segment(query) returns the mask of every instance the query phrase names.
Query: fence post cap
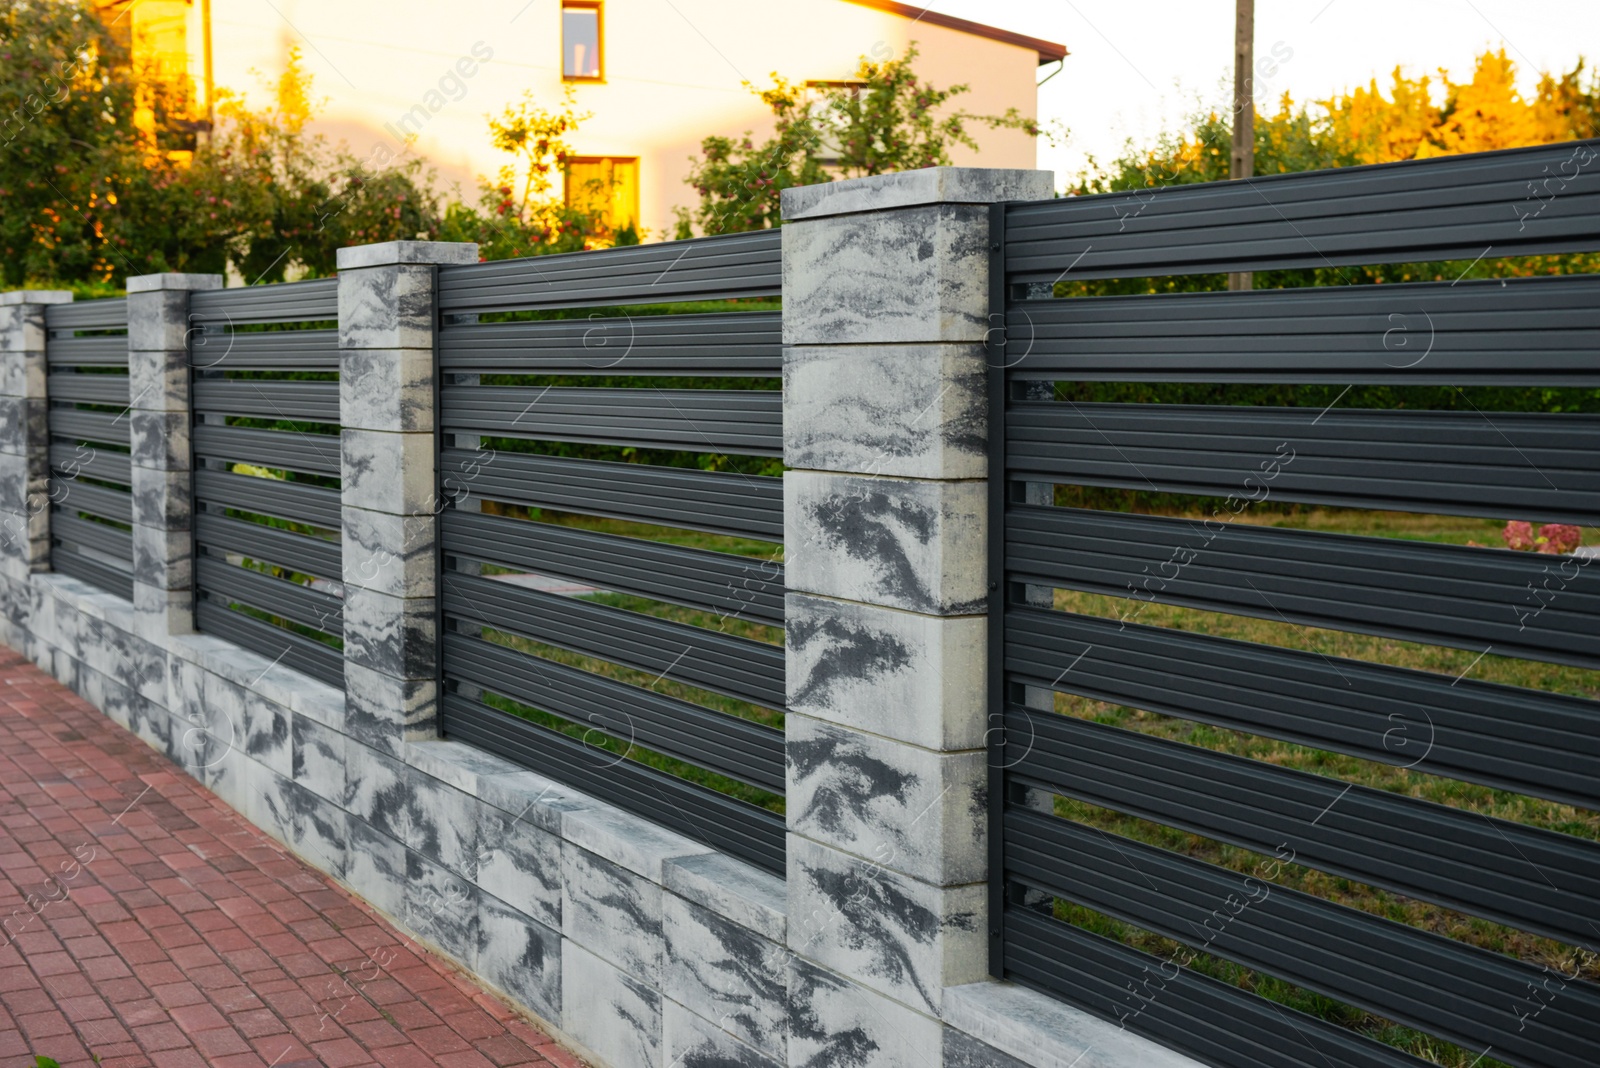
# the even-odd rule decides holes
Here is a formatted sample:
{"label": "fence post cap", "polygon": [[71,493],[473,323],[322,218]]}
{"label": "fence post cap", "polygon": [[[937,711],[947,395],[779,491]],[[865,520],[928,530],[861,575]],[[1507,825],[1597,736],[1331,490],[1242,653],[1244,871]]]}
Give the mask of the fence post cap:
{"label": "fence post cap", "polygon": [[56,304],[69,303],[74,300],[74,296],[70,291],[60,290],[41,290],[23,289],[0,293],[0,306],[10,306],[26,304]]}
{"label": "fence post cap", "polygon": [[336,254],[337,270],[342,270],[398,265],[453,265],[474,264],[479,262],[479,245],[469,242],[442,242],[411,240],[403,240],[339,248]]}
{"label": "fence post cap", "polygon": [[223,289],[223,277],[218,274],[197,274],[169,272],[128,277],[125,290],[129,294],[160,291],[197,291]]}
{"label": "fence post cap", "polygon": [[884,174],[790,188],[782,190],[782,217],[789,221],[936,204],[988,204],[1005,201],[1050,199],[1053,195],[1054,171],[946,166]]}

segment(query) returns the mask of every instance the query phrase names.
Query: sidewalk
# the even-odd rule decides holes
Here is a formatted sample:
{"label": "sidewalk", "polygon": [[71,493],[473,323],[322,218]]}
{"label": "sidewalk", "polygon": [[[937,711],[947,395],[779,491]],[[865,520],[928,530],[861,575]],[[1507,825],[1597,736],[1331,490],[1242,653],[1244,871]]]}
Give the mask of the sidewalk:
{"label": "sidewalk", "polygon": [[463,1068],[577,1066],[581,1062],[457,970],[416,944],[325,876],[292,856],[185,774],[16,653],[0,645],[0,987],[0,1066],[33,1066],[36,1054],[53,1058],[66,1068],[90,1065],[93,1053],[106,1068],[304,1068],[312,1065]]}

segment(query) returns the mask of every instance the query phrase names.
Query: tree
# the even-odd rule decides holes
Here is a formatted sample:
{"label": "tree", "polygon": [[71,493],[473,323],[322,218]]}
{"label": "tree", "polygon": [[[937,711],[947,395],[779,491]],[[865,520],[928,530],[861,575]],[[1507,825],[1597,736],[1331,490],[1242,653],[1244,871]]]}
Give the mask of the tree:
{"label": "tree", "polygon": [[947,109],[949,102],[971,89],[965,83],[941,89],[919,79],[911,64],[919,53],[913,42],[902,59],[877,61],[861,56],[854,84],[812,88],[772,75],[772,88],[755,91],[775,116],[775,134],[758,146],[748,131],[740,138],[707,136],[686,180],[702,198],[697,211],[679,210],[678,237],[689,237],[695,224],[705,233],[745,231],[780,226],[780,196],[782,189],[845,178],[950,164],[949,149],[958,144],[977,151],[978,144],[968,131],[969,123],[1021,130],[1039,137],[1040,125],[1013,108],[996,117]]}

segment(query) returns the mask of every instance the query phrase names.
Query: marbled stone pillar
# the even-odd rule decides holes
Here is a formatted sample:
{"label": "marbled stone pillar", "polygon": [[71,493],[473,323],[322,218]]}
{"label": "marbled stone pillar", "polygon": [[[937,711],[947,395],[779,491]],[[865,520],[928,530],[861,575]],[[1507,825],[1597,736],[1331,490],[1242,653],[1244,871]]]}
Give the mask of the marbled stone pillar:
{"label": "marbled stone pillar", "polygon": [[[789,946],[802,962],[791,984],[790,1064],[871,1066],[937,1062],[944,989],[984,979],[987,970],[986,879],[987,764],[985,742],[987,371],[984,342],[989,323],[989,203],[1050,196],[1049,172],[935,168],[784,191],[784,386],[788,680]],[[828,1050],[840,1034],[858,1034],[850,1049]]]}
{"label": "marbled stone pillar", "polygon": [[346,732],[353,738],[391,756],[398,756],[403,742],[437,738],[435,539],[436,483],[433,347],[436,324],[436,267],[478,262],[476,244],[398,241],[338,250],[341,411]]}
{"label": "marbled stone pillar", "polygon": [[193,631],[193,610],[191,406],[189,347],[189,293],[222,288],[222,276],[168,273],[133,277],[127,282],[128,324],[134,606],[141,634],[149,638]]}
{"label": "marbled stone pillar", "polygon": [[22,290],[0,293],[0,398],[0,574],[24,583],[31,572],[48,570],[50,545],[49,521],[46,335],[45,306],[72,301],[71,292]]}

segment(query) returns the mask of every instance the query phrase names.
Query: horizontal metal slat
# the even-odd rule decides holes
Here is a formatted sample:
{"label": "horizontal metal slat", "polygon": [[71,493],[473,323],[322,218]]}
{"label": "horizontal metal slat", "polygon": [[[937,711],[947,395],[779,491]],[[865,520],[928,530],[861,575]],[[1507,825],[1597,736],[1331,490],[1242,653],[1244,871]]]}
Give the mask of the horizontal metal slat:
{"label": "horizontal metal slat", "polygon": [[341,581],[342,551],[340,541],[329,541],[261,524],[200,511],[194,515],[195,541],[198,547],[236,553],[252,559],[262,560],[306,574],[334,581]]}
{"label": "horizontal metal slat", "polygon": [[132,525],[132,494],[125,490],[115,490],[72,479],[64,479],[53,475],[48,482],[49,499],[60,508],[69,512],[84,511],[110,520]]}
{"label": "horizontal metal slat", "polygon": [[1365,787],[1051,713],[1036,713],[1015,705],[1005,712],[1007,766],[1012,778],[1105,807],[1268,854],[1288,842],[1302,864],[1570,943],[1585,944],[1594,936],[1589,924],[1600,902],[1600,847],[1593,842]]}
{"label": "horizontal metal slat", "polygon": [[1079,279],[1320,267],[1362,263],[1473,259],[1490,247],[1500,256],[1593,251],[1600,247],[1600,192],[1575,178],[1599,165],[1600,141],[1594,140],[1442,158],[1268,176],[1011,205],[1006,210],[1005,270],[1017,282],[1055,282],[1067,273]]}
{"label": "horizontal metal slat", "polygon": [[48,375],[46,387],[48,396],[52,402],[68,401],[113,406],[126,409],[129,403],[129,380],[126,374],[94,374],[54,373]]}
{"label": "horizontal metal slat", "polygon": [[340,650],[229,608],[224,603],[202,596],[195,599],[196,629],[233,642],[275,662],[336,687],[344,687],[344,656]]}
{"label": "horizontal metal slat", "polygon": [[768,456],[782,456],[782,394],[776,391],[670,390],[549,387],[544,388],[452,386],[441,390],[441,427],[446,431],[524,438]]}
{"label": "horizontal metal slat", "polygon": [[341,530],[342,518],[341,494],[337,491],[305,484],[203,469],[194,472],[194,490],[197,505],[213,504],[302,523],[319,528],[336,531]]}
{"label": "horizontal metal slat", "polygon": [[47,305],[45,313],[47,327],[50,331],[79,329],[84,330],[126,328],[128,320],[127,303],[126,298],[106,298]]}
{"label": "horizontal metal slat", "polygon": [[51,566],[53,570],[81,580],[131,602],[133,594],[133,583],[131,573],[111,566],[58,545],[53,548],[51,554]]}
{"label": "horizontal metal slat", "polygon": [[1008,359],[1014,378],[1082,381],[1303,382],[1595,386],[1600,379],[1591,339],[1600,328],[1600,276],[1569,276],[1395,285],[1335,286],[1302,289],[1037,300],[1011,304],[1006,313]]}
{"label": "horizontal metal slat", "polygon": [[1376,1041],[1169,962],[1024,908],[1005,909],[1004,977],[1054,995],[1101,1018],[1187,1054],[1215,1068],[1424,1068],[1431,1064]]}
{"label": "horizontal metal slat", "polygon": [[769,312],[606,317],[596,314],[587,319],[457,325],[446,324],[439,333],[440,369],[447,374],[781,376],[781,313]]}
{"label": "horizontal metal slat", "polygon": [[53,474],[68,481],[81,477],[131,485],[131,460],[129,454],[110,450],[56,442],[51,444],[49,454]]}
{"label": "horizontal metal slat", "polygon": [[55,406],[47,410],[48,429],[52,436],[77,441],[98,442],[128,446],[131,436],[129,415],[125,413],[94,412]]}
{"label": "horizontal metal slat", "polygon": [[1600,707],[1580,698],[1277,648],[1141,624],[1018,607],[1005,614],[1005,668],[1014,681],[1275,738],[1592,809],[1600,809]]}
{"label": "horizontal metal slat", "polygon": [[1259,500],[1265,496],[1303,503],[1502,518],[1509,514],[1532,520],[1600,524],[1600,416],[1494,412],[1326,410],[1243,406],[1103,404],[1014,401],[1006,414],[1007,475],[1013,479],[1124,487]]}
{"label": "horizontal metal slat", "polygon": [[82,518],[71,511],[56,507],[52,509],[50,528],[52,540],[72,546],[89,548],[126,563],[131,567],[132,553],[131,532]]}
{"label": "horizontal metal slat", "polygon": [[340,354],[337,330],[296,330],[229,332],[222,323],[212,323],[195,330],[190,339],[190,361],[197,370],[302,371],[340,371]]}
{"label": "horizontal metal slat", "polygon": [[519,763],[553,779],[616,804],[655,823],[779,875],[785,871],[785,817],[627,759],[617,761],[615,756],[510,714],[446,692],[441,701],[441,733]]}
{"label": "horizontal metal slat", "polygon": [[785,700],[784,648],[579,599],[522,587],[503,580],[448,572],[443,577],[444,613],[476,619],[493,619],[496,628],[539,642],[633,668],[772,709],[783,709]]}
{"label": "horizontal metal slat", "polygon": [[730,617],[781,627],[784,622],[784,571],[780,562],[706,551],[543,523],[447,508],[441,515],[442,552],[694,608]]}
{"label": "horizontal metal slat", "polygon": [[1600,988],[1573,982],[1520,1026],[1507,1008],[1521,1003],[1549,970],[1159,848],[1037,812],[1008,806],[1004,815],[1006,876],[1124,921],[1475,1050],[1492,1046],[1499,1061],[1542,1068],[1587,1068],[1600,1061]]}
{"label": "horizontal metal slat", "polygon": [[212,423],[196,423],[192,428],[194,452],[197,458],[224,459],[233,462],[243,462],[304,473],[337,476],[341,474],[341,439],[331,434],[313,434],[221,425]]}
{"label": "horizontal metal slat", "polygon": [[48,337],[46,344],[47,365],[51,368],[81,366],[127,367],[129,362],[128,351],[128,340],[125,334],[106,336],[72,337]]}
{"label": "horizontal metal slat", "polygon": [[195,412],[267,417],[274,419],[338,424],[340,418],[340,402],[339,383],[335,381],[278,381],[197,377],[193,382],[192,399]]}
{"label": "horizontal metal slat", "polygon": [[[1589,576],[1585,559],[1378,538],[1066,508],[1014,506],[1007,512],[1005,550],[1011,580],[1328,628],[1511,655],[1600,669],[1600,568]],[[1551,578],[1546,601],[1532,593]]]}
{"label": "horizontal metal slat", "polygon": [[440,268],[439,301],[443,313],[550,307],[586,307],[633,303],[659,304],[672,301],[777,296],[781,291],[781,233],[777,229],[695,239]]}
{"label": "horizontal metal slat", "polygon": [[216,556],[202,554],[195,557],[197,588],[210,595],[235,601],[337,637],[343,636],[343,601],[339,598],[304,585],[270,576],[253,569],[231,564]]}
{"label": "horizontal metal slat", "polygon": [[[783,733],[768,727],[552,661],[540,659],[497,644],[446,631],[442,648],[445,674],[583,726],[592,727],[628,742],[781,795],[785,779]],[[467,612],[458,600],[454,610],[463,618],[486,627],[496,627],[496,619]]]}
{"label": "horizontal metal slat", "polygon": [[197,322],[218,322],[241,324],[336,320],[338,316],[338,278],[326,278],[298,282],[197,291],[190,295],[190,317]]}
{"label": "horizontal metal slat", "polygon": [[501,451],[485,462],[470,450],[445,449],[441,456],[441,471],[479,469],[478,477],[464,486],[472,496],[512,503],[773,541],[783,536],[782,478],[515,453]]}

